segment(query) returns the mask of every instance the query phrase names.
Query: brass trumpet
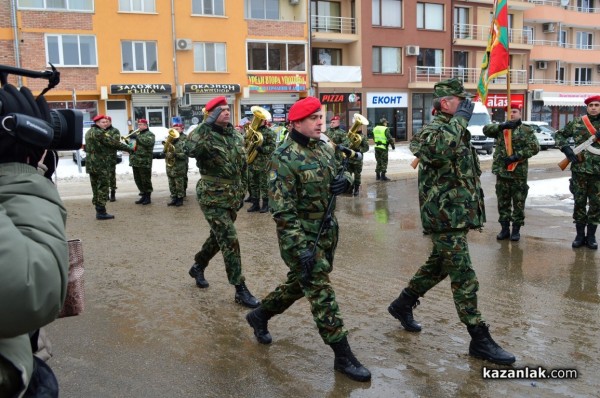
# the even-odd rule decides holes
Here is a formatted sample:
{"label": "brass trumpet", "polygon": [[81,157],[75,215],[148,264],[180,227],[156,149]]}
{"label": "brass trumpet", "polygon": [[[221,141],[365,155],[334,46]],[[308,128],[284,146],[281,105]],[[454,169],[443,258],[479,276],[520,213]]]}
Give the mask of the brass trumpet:
{"label": "brass trumpet", "polygon": [[353,124],[347,134],[347,136],[350,142],[350,149],[357,151],[359,148],[362,141],[362,136],[358,133],[358,129],[363,125],[369,125],[368,119],[356,112],[353,117]]}
{"label": "brass trumpet", "polygon": [[121,136],[120,139],[125,143],[129,145],[130,143],[130,139],[129,137],[135,134],[137,134],[139,133],[139,129],[136,129],[126,136]]}
{"label": "brass trumpet", "polygon": [[254,116],[246,131],[245,144],[247,155],[247,163],[250,164],[254,161],[258,153],[257,148],[263,144],[263,135],[258,131],[263,121],[271,119],[271,114],[265,109],[259,106],[252,106],[251,110]]}
{"label": "brass trumpet", "polygon": [[178,139],[180,135],[178,131],[172,128],[168,130],[168,134],[167,139],[163,142],[164,147],[163,151],[166,155],[166,167],[173,167],[175,164],[175,160],[176,160],[174,156],[167,156],[171,153],[174,154],[175,150],[173,143],[174,140]]}

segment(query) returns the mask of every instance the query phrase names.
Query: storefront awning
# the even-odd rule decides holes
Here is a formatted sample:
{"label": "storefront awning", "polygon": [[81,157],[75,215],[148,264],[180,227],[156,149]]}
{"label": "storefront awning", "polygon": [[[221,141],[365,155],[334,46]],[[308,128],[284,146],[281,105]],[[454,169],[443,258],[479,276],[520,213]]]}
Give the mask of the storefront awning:
{"label": "storefront awning", "polygon": [[544,97],[543,100],[545,106],[585,106],[584,101],[585,98],[577,97]]}

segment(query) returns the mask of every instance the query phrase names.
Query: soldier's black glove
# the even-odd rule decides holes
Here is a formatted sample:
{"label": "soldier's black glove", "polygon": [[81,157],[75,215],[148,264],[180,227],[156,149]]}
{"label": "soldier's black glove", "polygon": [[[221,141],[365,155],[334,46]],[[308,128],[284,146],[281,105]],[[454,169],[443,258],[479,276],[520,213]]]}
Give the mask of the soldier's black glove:
{"label": "soldier's black glove", "polygon": [[462,100],[458,106],[456,112],[454,113],[454,117],[460,117],[464,118],[468,121],[469,121],[472,115],[474,108],[475,105],[469,98]]}
{"label": "soldier's black glove", "polygon": [[224,109],[220,106],[217,106],[209,115],[206,119],[205,123],[209,125],[213,125],[216,121],[223,110]]}
{"label": "soldier's black glove", "polygon": [[508,130],[513,130],[520,126],[522,124],[520,119],[519,119],[515,121],[508,121],[500,124],[499,127],[501,130],[510,129]]}
{"label": "soldier's black glove", "polygon": [[339,150],[343,153],[345,154],[348,159],[355,158],[359,159],[359,161],[363,157],[361,152],[357,152],[349,148],[342,145],[338,145],[337,148]]}
{"label": "soldier's black glove", "polygon": [[343,193],[347,191],[350,185],[346,178],[342,176],[336,176],[330,185],[330,192],[334,195],[338,195]]}
{"label": "soldier's black glove", "polygon": [[512,155],[504,158],[504,160],[505,166],[509,166],[510,164],[515,162],[521,159],[521,156],[516,154],[514,154]]}
{"label": "soldier's black glove", "polygon": [[573,149],[569,146],[567,145],[563,147],[562,146],[561,150],[565,155],[570,162],[574,164],[578,163],[579,161],[578,157],[574,154]]}
{"label": "soldier's black glove", "polygon": [[258,146],[257,148],[256,146],[256,150],[259,154],[263,154],[264,152],[264,150],[262,146]]}
{"label": "soldier's black glove", "polygon": [[392,150],[395,150],[395,144],[393,143],[391,143]]}
{"label": "soldier's black glove", "polygon": [[137,134],[133,134],[129,136],[129,140],[130,139],[136,140],[137,138]]}
{"label": "soldier's black glove", "polygon": [[299,257],[299,261],[301,266],[301,279],[302,283],[306,285],[310,282],[313,269],[316,262],[314,254],[310,250],[306,249],[300,253]]}

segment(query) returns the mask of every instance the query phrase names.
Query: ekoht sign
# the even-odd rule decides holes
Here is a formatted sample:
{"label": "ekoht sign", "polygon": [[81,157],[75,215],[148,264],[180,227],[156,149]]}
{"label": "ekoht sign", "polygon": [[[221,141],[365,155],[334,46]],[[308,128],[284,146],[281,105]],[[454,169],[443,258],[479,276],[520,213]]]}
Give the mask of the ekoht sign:
{"label": "ekoht sign", "polygon": [[397,93],[393,92],[380,92],[378,93],[367,93],[367,108],[408,108],[408,93],[402,92]]}

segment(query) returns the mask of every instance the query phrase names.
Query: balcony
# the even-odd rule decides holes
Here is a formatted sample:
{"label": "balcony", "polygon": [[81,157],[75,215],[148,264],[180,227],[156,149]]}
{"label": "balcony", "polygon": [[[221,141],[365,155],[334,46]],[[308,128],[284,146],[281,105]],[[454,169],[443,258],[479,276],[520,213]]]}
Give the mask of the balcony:
{"label": "balcony", "polygon": [[313,42],[324,42],[347,43],[355,42],[359,40],[359,36],[356,29],[356,19],[354,18],[330,16],[311,15],[311,32]]}
{"label": "balcony", "polygon": [[577,64],[597,64],[600,57],[600,45],[580,44],[575,44],[552,40],[533,40],[532,43],[534,46],[530,54],[530,60],[559,60],[562,62]]}
{"label": "balcony", "polygon": [[360,66],[343,66],[321,65],[313,65],[312,70],[312,81],[318,83],[362,83],[362,74]]}
{"label": "balcony", "polygon": [[[600,8],[581,7],[576,5],[562,6],[560,0],[529,0],[530,3],[535,5],[534,9],[526,10],[523,16],[524,23],[527,24],[532,22],[536,23],[559,22],[568,26],[596,28],[597,24],[598,14],[600,14]],[[593,4],[591,1],[587,4]]]}
{"label": "balcony", "polygon": [[[454,24],[453,29],[453,33],[454,45],[462,45],[471,46],[486,47],[488,41],[490,30],[490,26],[480,25],[458,24]],[[509,44],[511,48],[530,49],[533,47],[532,40],[532,33],[530,30],[516,29],[509,29]]]}
{"label": "balcony", "polygon": [[[440,81],[452,78],[458,78],[462,80],[466,89],[475,90],[480,77],[481,72],[481,68],[466,68],[436,67],[418,66],[410,69],[410,79],[409,88],[433,88],[434,84]],[[527,70],[510,70],[510,80],[511,89],[518,90],[524,90],[528,89]],[[507,76],[500,76],[489,82],[488,89],[505,89],[507,84]]]}

